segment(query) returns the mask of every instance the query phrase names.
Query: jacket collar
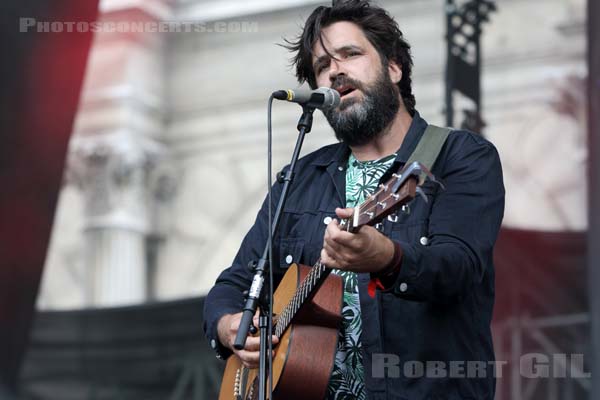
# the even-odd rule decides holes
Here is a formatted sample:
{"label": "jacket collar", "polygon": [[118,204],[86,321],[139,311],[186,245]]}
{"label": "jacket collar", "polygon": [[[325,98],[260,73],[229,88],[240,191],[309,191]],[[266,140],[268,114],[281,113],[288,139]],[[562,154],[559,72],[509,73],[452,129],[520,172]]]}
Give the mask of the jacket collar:
{"label": "jacket collar", "polygon": [[351,150],[345,143],[341,142],[327,147],[311,164],[324,167],[329,165],[332,163],[341,164],[343,165],[347,160],[350,154]]}

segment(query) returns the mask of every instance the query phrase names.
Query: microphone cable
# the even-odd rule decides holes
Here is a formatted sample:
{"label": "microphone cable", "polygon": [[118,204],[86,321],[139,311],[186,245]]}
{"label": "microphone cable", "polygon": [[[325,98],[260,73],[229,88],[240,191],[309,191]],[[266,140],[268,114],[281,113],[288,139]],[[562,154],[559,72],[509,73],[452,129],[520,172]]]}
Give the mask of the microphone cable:
{"label": "microphone cable", "polygon": [[267,159],[268,185],[268,243],[269,247],[268,251],[269,265],[269,295],[268,326],[268,338],[267,336],[268,350],[269,382],[268,399],[272,399],[273,387],[273,369],[272,367],[273,359],[272,355],[273,351],[272,337],[273,327],[273,265],[273,245],[272,208],[272,121],[272,105],[274,98],[272,93],[268,101],[268,118]]}

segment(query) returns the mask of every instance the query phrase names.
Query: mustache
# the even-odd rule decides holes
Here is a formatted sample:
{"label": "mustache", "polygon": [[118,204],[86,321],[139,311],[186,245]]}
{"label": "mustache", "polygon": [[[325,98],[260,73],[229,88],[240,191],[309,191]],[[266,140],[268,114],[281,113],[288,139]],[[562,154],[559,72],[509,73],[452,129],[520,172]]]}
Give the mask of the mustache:
{"label": "mustache", "polygon": [[346,76],[347,75],[338,75],[332,83],[331,88],[337,90],[342,87],[347,86],[351,86],[355,89],[361,90],[364,94],[365,90],[365,87],[362,82],[359,81]]}

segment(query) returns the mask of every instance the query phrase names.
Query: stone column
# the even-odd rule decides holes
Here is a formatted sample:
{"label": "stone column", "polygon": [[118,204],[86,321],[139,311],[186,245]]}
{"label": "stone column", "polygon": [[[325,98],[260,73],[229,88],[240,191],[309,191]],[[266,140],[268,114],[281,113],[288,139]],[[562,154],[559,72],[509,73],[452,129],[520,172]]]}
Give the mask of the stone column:
{"label": "stone column", "polygon": [[68,179],[76,183],[82,191],[84,212],[84,269],[83,278],[85,306],[94,307],[134,304],[146,301],[151,290],[149,286],[148,237],[156,240],[158,225],[154,215],[160,194],[155,192],[163,180],[157,178],[166,154],[161,136],[164,130],[164,71],[166,34],[147,28],[140,29],[134,26],[149,26],[142,24],[170,20],[173,1],[169,0],[143,0],[121,1],[103,0],[100,4],[100,22],[111,23],[120,29],[99,31],[95,36],[71,146]]}
{"label": "stone column", "polygon": [[69,164],[69,179],[81,189],[84,201],[85,280],[86,306],[108,306],[140,303],[146,300],[148,290],[146,239],[152,230],[151,213],[155,197],[153,185],[148,185],[165,150],[154,141],[137,139],[128,134],[116,134],[73,138]]}

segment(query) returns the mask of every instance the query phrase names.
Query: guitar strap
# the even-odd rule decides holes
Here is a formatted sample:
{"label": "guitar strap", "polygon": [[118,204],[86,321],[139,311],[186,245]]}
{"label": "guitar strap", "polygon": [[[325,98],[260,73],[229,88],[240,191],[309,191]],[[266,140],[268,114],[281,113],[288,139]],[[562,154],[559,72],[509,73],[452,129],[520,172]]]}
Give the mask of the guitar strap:
{"label": "guitar strap", "polygon": [[424,165],[427,169],[431,170],[451,130],[450,128],[439,127],[434,125],[428,125],[422,137],[405,165],[410,165],[411,162],[417,161]]}

